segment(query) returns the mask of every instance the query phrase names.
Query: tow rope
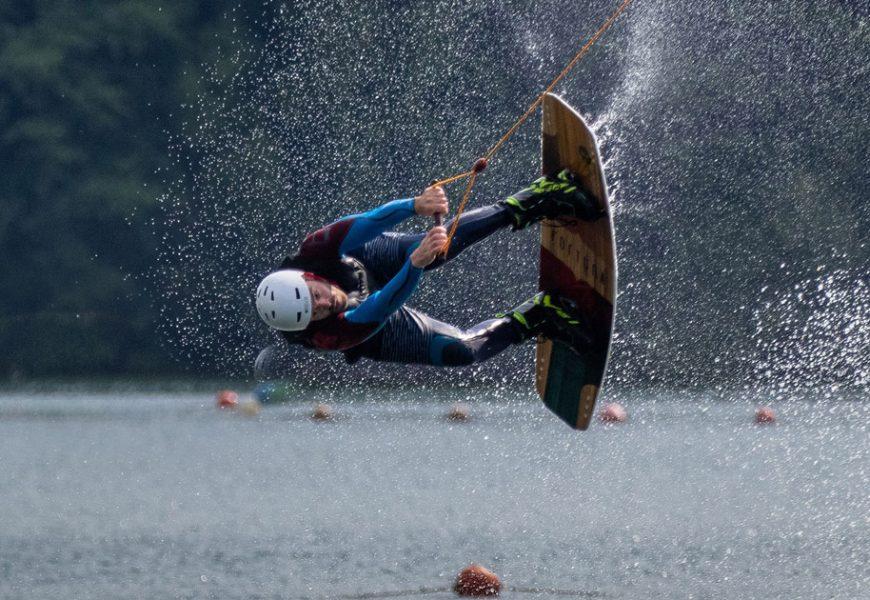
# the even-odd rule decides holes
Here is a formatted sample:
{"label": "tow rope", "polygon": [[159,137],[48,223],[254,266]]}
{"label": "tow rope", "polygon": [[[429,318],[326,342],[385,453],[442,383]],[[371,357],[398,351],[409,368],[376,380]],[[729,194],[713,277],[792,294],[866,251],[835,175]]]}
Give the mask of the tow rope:
{"label": "tow rope", "polygon": [[[534,101],[525,112],[491,148],[480,158],[476,160],[470,170],[435,181],[431,186],[440,187],[462,179],[468,179],[461,201],[456,211],[454,220],[448,235],[448,239],[441,253],[446,255],[448,251],[459,222],[459,217],[464,211],[469,199],[478,174],[485,170],[496,153],[531,115],[543,101],[543,100],[583,57],[594,44],[625,10],[633,0],[624,0],[617,9],[582,47],[567,65]],[[440,218],[436,217],[436,223],[440,224]]]}

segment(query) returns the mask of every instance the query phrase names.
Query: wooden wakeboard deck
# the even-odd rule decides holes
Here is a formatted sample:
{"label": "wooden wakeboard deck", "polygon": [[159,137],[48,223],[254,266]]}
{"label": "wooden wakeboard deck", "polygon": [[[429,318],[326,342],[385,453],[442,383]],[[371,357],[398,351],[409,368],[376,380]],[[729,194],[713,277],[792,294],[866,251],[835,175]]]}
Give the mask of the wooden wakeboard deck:
{"label": "wooden wakeboard deck", "polygon": [[616,291],[616,249],[606,182],[596,139],[582,118],[565,102],[553,94],[546,94],[543,104],[542,135],[542,171],[544,175],[554,175],[566,167],[577,175],[606,212],[606,217],[590,223],[577,220],[545,220],[542,227],[539,289],[557,293],[573,300],[583,316],[582,326],[595,342],[577,352],[561,342],[539,338],[536,359],[536,387],[545,405],[573,428],[586,429],[590,422],[606,368],[612,334]]}

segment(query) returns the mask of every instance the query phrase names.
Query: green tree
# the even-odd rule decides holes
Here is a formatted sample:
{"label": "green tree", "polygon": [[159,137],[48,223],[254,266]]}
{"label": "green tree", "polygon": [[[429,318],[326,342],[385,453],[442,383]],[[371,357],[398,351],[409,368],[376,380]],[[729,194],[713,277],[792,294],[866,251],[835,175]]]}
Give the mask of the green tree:
{"label": "green tree", "polygon": [[198,89],[201,62],[218,63],[219,39],[233,39],[232,22],[224,16],[230,2],[193,2],[169,4],[143,0],[83,3],[71,1],[45,0],[4,3],[0,17],[0,160],[4,168],[0,184],[0,284],[0,374],[21,373],[28,375],[133,372],[167,366],[157,345],[151,303],[134,276],[153,258],[155,245],[147,221],[151,217],[168,162],[166,131],[177,127],[178,107]]}

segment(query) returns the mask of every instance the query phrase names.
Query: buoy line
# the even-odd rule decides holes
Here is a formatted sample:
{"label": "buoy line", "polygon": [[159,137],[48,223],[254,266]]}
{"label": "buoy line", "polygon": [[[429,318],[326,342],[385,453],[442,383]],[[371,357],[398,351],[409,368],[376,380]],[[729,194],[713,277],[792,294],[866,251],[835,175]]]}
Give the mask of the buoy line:
{"label": "buoy line", "polygon": [[[366,592],[355,594],[331,594],[327,596],[314,596],[296,597],[295,600],[375,600],[383,598],[391,598],[407,596],[419,596],[446,593],[455,595],[453,587],[429,588],[424,587],[407,590],[375,592]],[[506,592],[517,594],[548,594],[554,596],[580,598],[607,598],[612,596],[602,592],[548,588],[522,587],[505,587]]]}
{"label": "buoy line", "polygon": [[532,593],[539,594],[543,593],[556,596],[583,598],[606,598],[610,597],[607,593],[591,591],[568,590],[549,588],[535,588],[513,587],[508,587],[507,591],[514,593]]}
{"label": "buoy line", "polygon": [[389,591],[377,592],[366,592],[355,594],[331,594],[327,596],[315,596],[297,597],[296,600],[364,600],[396,597],[416,595],[429,595],[439,593],[452,593],[452,588],[448,587],[443,587],[439,588],[417,588],[410,590]]}

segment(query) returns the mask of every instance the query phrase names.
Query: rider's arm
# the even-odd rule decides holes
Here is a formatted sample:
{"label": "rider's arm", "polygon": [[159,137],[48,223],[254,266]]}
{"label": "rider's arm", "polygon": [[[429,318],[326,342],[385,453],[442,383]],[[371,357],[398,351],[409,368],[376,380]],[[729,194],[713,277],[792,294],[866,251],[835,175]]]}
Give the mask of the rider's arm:
{"label": "rider's arm", "polygon": [[437,254],[441,252],[447,241],[447,234],[444,226],[435,226],[427,232],[423,239],[415,244],[411,250],[401,270],[380,290],[373,294],[357,307],[344,313],[344,318],[351,323],[382,323],[408,299],[416,287],[424,268],[433,262]]}
{"label": "rider's arm", "polygon": [[414,266],[409,257],[400,271],[382,288],[370,296],[357,307],[344,313],[345,319],[353,323],[382,323],[408,299],[416,288],[423,270]]}
{"label": "rider's arm", "polygon": [[415,214],[414,198],[395,200],[362,214],[348,216],[308,235],[301,245],[299,255],[324,258],[341,256],[361,246],[382,233]]}

